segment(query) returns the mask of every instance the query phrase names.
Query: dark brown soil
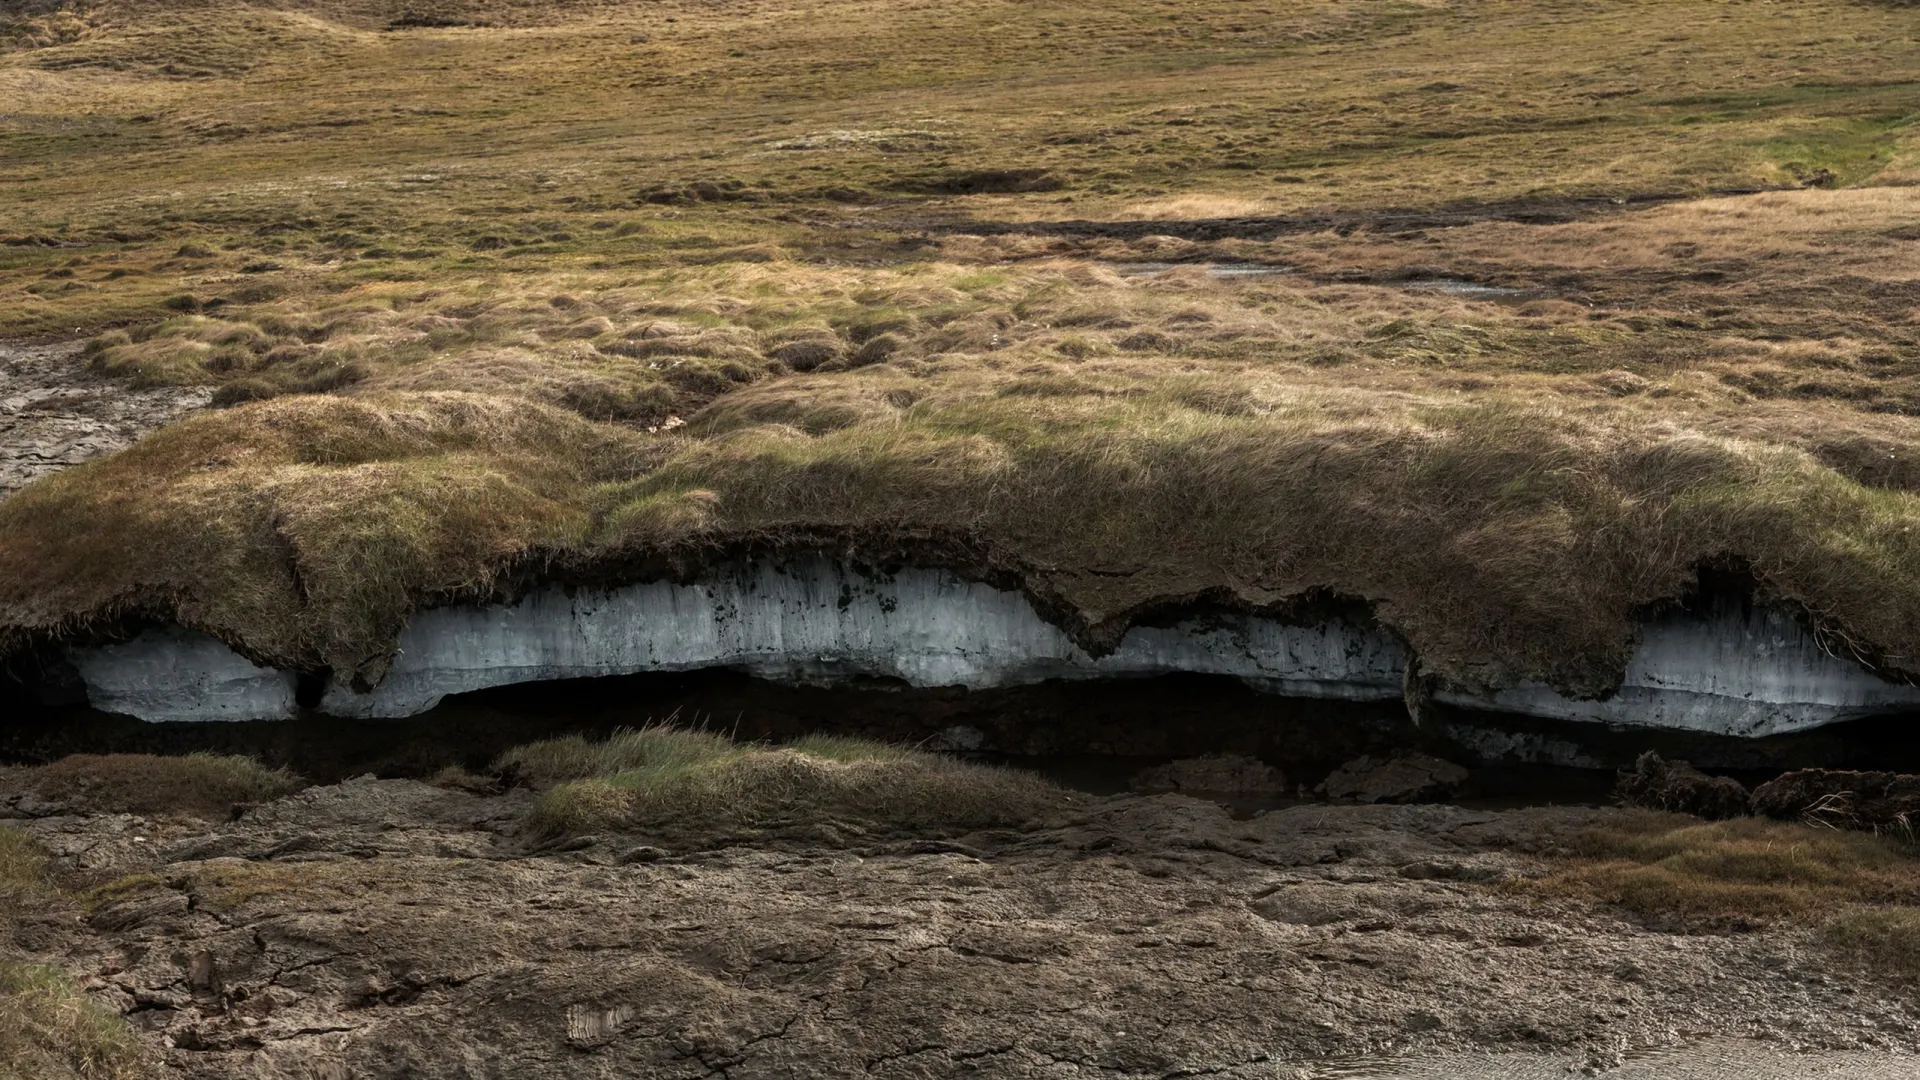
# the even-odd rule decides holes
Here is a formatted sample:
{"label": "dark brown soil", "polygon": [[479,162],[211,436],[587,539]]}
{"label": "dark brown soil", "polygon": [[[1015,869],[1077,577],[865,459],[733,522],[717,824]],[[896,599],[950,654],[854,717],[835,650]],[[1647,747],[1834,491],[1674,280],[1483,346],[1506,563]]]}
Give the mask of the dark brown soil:
{"label": "dark brown soil", "polygon": [[1752,809],[1756,814],[1788,820],[1810,818],[1848,827],[1874,828],[1891,826],[1910,827],[1910,822],[1920,822],[1920,775],[1878,771],[1849,771],[1806,768],[1782,775],[1757,788],[1752,795]]}
{"label": "dark brown soil", "polygon": [[1108,798],[1027,831],[895,839],[818,826],[735,838],[717,847],[611,834],[536,851],[516,828],[528,793],[481,796],[411,781],[363,779],[308,790],[226,822],[75,814],[10,820],[49,846],[83,901],[29,918],[18,943],[80,974],[99,1000],[126,1014],[178,1077],[596,1077],[951,1076],[1063,1077],[1292,1076],[1283,1063],[1357,1053],[1480,1048],[1553,1052],[1573,1062],[1616,1060],[1620,1047],[1792,1031],[1797,1047],[1910,1048],[1917,1041],[1913,999],[1829,967],[1810,932],[1782,927],[1733,936],[1658,934],[1592,905],[1543,899],[1504,884],[1540,873],[1559,836],[1606,820],[1615,810],[1301,806],[1236,822],[1215,804],[1177,795]]}
{"label": "dark brown soil", "polygon": [[1748,813],[1749,794],[1743,784],[1732,778],[1704,774],[1686,762],[1666,760],[1650,750],[1641,756],[1633,769],[1622,772],[1615,794],[1623,804],[1656,810],[1689,814],[1712,820],[1743,816]]}

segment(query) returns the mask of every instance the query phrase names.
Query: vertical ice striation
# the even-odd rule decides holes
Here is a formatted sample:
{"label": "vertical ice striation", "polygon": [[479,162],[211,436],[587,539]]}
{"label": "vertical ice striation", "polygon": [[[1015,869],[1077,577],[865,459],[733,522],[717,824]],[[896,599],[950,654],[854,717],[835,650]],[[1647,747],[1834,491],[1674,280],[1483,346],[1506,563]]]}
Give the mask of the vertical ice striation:
{"label": "vertical ice striation", "polygon": [[1065,678],[1204,672],[1255,678],[1296,695],[1387,699],[1399,695],[1402,652],[1392,636],[1341,621],[1300,628],[1252,616],[1228,616],[1167,628],[1135,628],[1114,653],[1096,660],[1038,614],[1024,596],[938,570],[912,569],[871,577],[824,558],[736,565],[695,584],[654,583],[591,591],[540,590],[513,606],[444,608],[420,613],[403,633],[396,662],[378,688],[365,695],[334,686],[320,707],[339,716],[405,716],[432,707],[443,695],[515,682],[710,667],[737,667],[769,679],[827,683],[855,676],[894,678],[915,686],[994,687]]}

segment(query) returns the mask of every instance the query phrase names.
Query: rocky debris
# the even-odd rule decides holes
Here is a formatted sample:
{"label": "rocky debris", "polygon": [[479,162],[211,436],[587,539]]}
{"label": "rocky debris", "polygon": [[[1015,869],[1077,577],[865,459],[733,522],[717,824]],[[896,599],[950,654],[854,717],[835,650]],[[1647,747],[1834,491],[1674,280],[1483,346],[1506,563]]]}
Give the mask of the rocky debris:
{"label": "rocky debris", "polygon": [[122,449],[144,434],[208,404],[211,392],[205,388],[164,387],[139,389],[92,374],[86,369],[78,344],[27,346],[0,343],[0,498],[49,473]]}
{"label": "rocky debris", "polygon": [[1459,765],[1422,753],[1411,753],[1384,759],[1364,755],[1340,766],[1319,785],[1319,793],[1331,799],[1367,803],[1413,803],[1445,800],[1459,794],[1469,779],[1469,772]]}
{"label": "rocky debris", "polygon": [[1649,751],[1640,756],[1631,770],[1622,770],[1614,794],[1622,805],[1692,815],[1711,820],[1745,816],[1748,812],[1749,796],[1745,786],[1732,778],[1708,776],[1683,761],[1666,761],[1657,752]]}
{"label": "rocky debris", "polygon": [[1808,818],[1843,827],[1871,828],[1908,825],[1920,821],[1920,775],[1877,771],[1848,771],[1821,769],[1803,769],[1782,775],[1754,789],[1749,803],[1754,814],[1788,820]]}
{"label": "rocky debris", "polygon": [[1192,791],[1215,793],[1265,794],[1288,791],[1287,779],[1279,770],[1251,757],[1232,755],[1210,755],[1178,760],[1144,770],[1131,779],[1130,786],[1135,791],[1149,792]]}
{"label": "rocky debris", "polygon": [[1790,927],[1733,936],[1660,934],[1582,906],[1485,887],[1540,872],[1533,855],[1620,812],[1556,807],[1496,812],[1449,806],[1300,806],[1237,821],[1211,802],[1158,796],[1103,800],[1048,826],[854,848],[759,841],[666,851],[625,835],[534,853],[514,825],[532,797],[524,789],[486,797],[410,781],[363,778],[299,793],[222,823],[165,823],[111,814],[18,822],[94,887],[85,910],[35,925],[37,956],[77,973],[99,1003],[122,1013],[178,1078],[515,1077],[1031,1076],[1052,1078],[1291,1075],[1290,1063],[1378,1049],[1585,1053],[1668,1041],[1676,1029],[1716,1038],[1791,1029],[1797,1045],[1911,1049],[1920,1020],[1911,997],[1835,976]]}

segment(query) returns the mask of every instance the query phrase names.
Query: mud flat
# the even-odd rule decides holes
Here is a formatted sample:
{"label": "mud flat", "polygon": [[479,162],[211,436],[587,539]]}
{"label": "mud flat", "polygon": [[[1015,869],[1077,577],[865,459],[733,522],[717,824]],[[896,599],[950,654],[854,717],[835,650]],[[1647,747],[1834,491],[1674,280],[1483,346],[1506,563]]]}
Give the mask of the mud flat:
{"label": "mud flat", "polygon": [[124,1015],[177,1077],[984,1076],[1517,1077],[1617,1068],[1628,1078],[1909,1076],[1920,1022],[1911,996],[1831,965],[1810,931],[1781,925],[1741,934],[1674,934],[1580,902],[1524,894],[1561,837],[1622,813],[1606,809],[1305,806],[1236,821],[1215,804],[1176,795],[1088,800],[1030,828],[927,837],[878,829],[771,828],[750,836],[602,834],[542,847],[519,830],[532,793],[477,794],[372,777],[307,790],[224,821],[105,813],[23,797],[0,771],[0,815],[48,847],[71,882],[94,886],[84,914],[55,903],[19,927],[37,956],[76,973],[96,1001]]}
{"label": "mud flat", "polygon": [[[1040,615],[1024,595],[935,569],[906,568],[883,574],[813,557],[733,563],[693,583],[654,582],[609,589],[542,588],[509,605],[439,607],[418,613],[402,634],[392,665],[378,685],[360,689],[336,683],[304,702],[300,674],[258,667],[211,637],[174,628],[151,629],[127,642],[68,650],[94,707],[155,721],[268,719],[293,716],[306,704],[341,717],[405,717],[433,708],[445,696],[509,684],[650,672],[731,668],[798,685],[880,678],[913,687],[1001,688],[1042,682],[1188,674],[1226,675],[1281,697],[1362,702],[1394,701],[1406,693],[1409,655],[1397,636],[1362,616],[1301,623],[1250,612],[1198,612],[1167,625],[1132,627],[1111,651],[1097,655]],[[1920,708],[1920,688],[1887,682],[1853,661],[1830,654],[1786,611],[1719,597],[1648,621],[1618,690],[1603,700],[1577,700],[1541,683],[1499,689],[1431,688],[1432,699],[1451,706],[1522,716],[1741,737],[1799,732],[1841,721]]]}
{"label": "mud flat", "polygon": [[78,345],[23,345],[0,342],[0,499],[41,476],[127,447],[141,435],[209,403],[209,389],[168,387],[138,389],[88,373]]}

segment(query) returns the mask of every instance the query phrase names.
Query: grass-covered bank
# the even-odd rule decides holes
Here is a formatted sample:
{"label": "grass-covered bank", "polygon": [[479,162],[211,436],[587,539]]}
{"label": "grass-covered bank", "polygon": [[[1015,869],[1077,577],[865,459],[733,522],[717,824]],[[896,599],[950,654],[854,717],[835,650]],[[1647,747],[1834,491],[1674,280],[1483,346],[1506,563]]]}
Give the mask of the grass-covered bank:
{"label": "grass-covered bank", "polygon": [[[1211,588],[1260,604],[1318,587],[1368,599],[1440,675],[1500,682],[1535,676],[1598,690],[1625,660],[1640,606],[1686,593],[1703,562],[1742,559],[1775,594],[1804,604],[1864,648],[1898,661],[1920,649],[1920,542],[1910,530],[1915,495],[1857,483],[1796,448],[1683,428],[1623,409],[1578,410],[1491,393],[1476,399],[1398,394],[1359,398],[1348,388],[1301,384],[1262,403],[1239,378],[1142,376],[1125,360],[1118,371],[960,369],[924,383],[893,367],[739,393],[689,423],[697,435],[640,433],[516,396],[461,392],[290,398],[192,419],[154,435],[126,454],[52,478],[0,504],[0,608],[15,631],[69,633],[134,604],[239,641],[265,660],[376,677],[409,610],[435,598],[484,595],[506,570],[580,574],[671,553],[689,564],[730,547],[861,538],[895,551],[921,537],[953,538],[1094,622]],[[846,413],[815,435],[785,420],[737,421],[754,408]]]}
{"label": "grass-covered bank", "polygon": [[[130,613],[187,622],[283,666],[376,680],[410,610],[543,573],[597,578],[751,545],[912,552],[928,542],[1016,577],[1070,621],[1107,625],[1146,605],[1205,594],[1263,605],[1316,589],[1367,600],[1438,676],[1469,685],[1543,677],[1571,690],[1604,691],[1628,652],[1637,611],[1686,592],[1703,564],[1742,566],[1852,650],[1899,670],[1920,665],[1920,555],[1912,535],[1920,345],[1914,317],[1916,52],[1908,15],[1881,3],[1420,4],[1308,0],[1259,11],[1209,0],[1083,7],[518,4],[102,0],[27,5],[0,22],[0,254],[0,336],[90,337],[82,363],[110,386],[209,386],[218,408],[0,501],[0,648],[95,631]],[[1517,288],[1497,303],[1435,286],[1443,278]],[[1287,273],[1214,277],[1206,262],[1253,263]]]}

